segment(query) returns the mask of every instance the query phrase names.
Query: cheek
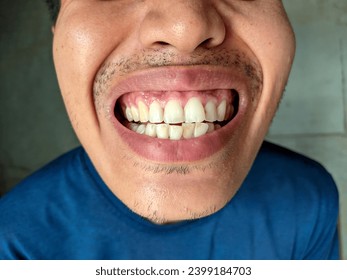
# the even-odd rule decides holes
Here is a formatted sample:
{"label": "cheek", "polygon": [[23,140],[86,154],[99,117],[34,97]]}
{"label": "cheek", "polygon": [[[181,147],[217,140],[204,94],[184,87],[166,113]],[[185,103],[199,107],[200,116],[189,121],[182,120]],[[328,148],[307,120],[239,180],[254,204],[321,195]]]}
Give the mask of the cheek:
{"label": "cheek", "polygon": [[74,110],[78,110],[78,108],[85,110],[87,105],[93,106],[93,88],[94,80],[103,63],[111,59],[115,52],[119,53],[119,49],[124,43],[124,39],[129,32],[131,25],[126,25],[123,18],[106,12],[98,6],[93,9],[80,7],[77,7],[69,7],[71,10],[65,10],[58,20],[55,30],[53,46],[54,59],[58,80],[65,103],[75,106]]}
{"label": "cheek", "polygon": [[269,79],[269,83],[273,84],[274,88],[273,90],[281,95],[285,85],[290,71],[294,56],[295,48],[295,41],[293,31],[285,13],[283,9],[279,8],[271,12],[265,14],[255,22],[258,22],[258,28],[255,28],[251,37],[257,53],[264,69],[264,80],[265,84]]}
{"label": "cheek", "polygon": [[[102,55],[105,51],[102,47],[106,44],[102,39],[102,35],[95,27],[88,25],[84,25],[82,20],[74,19],[65,21],[63,25],[56,28],[53,46],[54,60],[59,81],[63,91],[68,86],[79,85],[90,85],[90,81],[102,59]],[[74,80],[74,84],[70,82]]]}
{"label": "cheek", "polygon": [[[54,62],[61,93],[70,119],[76,133],[81,142],[87,139],[96,137],[90,129],[98,126],[94,108],[92,90],[94,76],[105,54],[103,47],[106,43],[102,41],[102,33],[92,24],[80,17],[64,13],[69,17],[63,18],[57,23],[54,33],[53,52]],[[88,25],[83,23],[88,22]],[[97,129],[92,130],[97,132]]]}
{"label": "cheek", "polygon": [[259,59],[263,72],[263,88],[253,125],[262,131],[256,133],[260,135],[265,135],[272,119],[277,109],[287,83],[293,60],[295,51],[295,42],[293,33],[289,23],[285,18],[278,18],[271,22],[267,19],[256,29],[254,29],[252,36],[249,37],[254,39],[251,43],[253,46],[254,51]]}
{"label": "cheek", "polygon": [[269,115],[272,115],[277,106],[278,101],[282,95],[285,86],[287,82],[294,56],[295,50],[295,40],[293,31],[281,3],[277,1],[272,6],[264,5],[262,12],[256,13],[249,18],[248,22],[243,25],[243,39],[248,45],[260,62],[263,72],[263,90],[261,100],[270,106]]}
{"label": "cheek", "polygon": [[248,151],[253,151],[255,146],[254,143],[258,142],[260,144],[266,134],[271,121],[274,115],[288,78],[295,52],[295,42],[292,29],[281,4],[279,1],[273,1],[269,0],[268,2],[259,0],[258,7],[253,6],[246,10],[240,11],[233,19],[231,28],[234,32],[235,36],[239,36],[253,53],[260,63],[263,73],[263,86],[261,95],[253,118],[249,128],[247,137],[244,139],[249,139],[245,144]]}
{"label": "cheek", "polygon": [[266,123],[271,121],[277,109],[287,83],[294,57],[295,49],[295,38],[289,22],[283,17],[274,22],[272,28],[269,22],[263,25],[263,30],[259,31],[265,36],[261,39],[261,42],[258,46],[258,51],[262,64],[264,77],[263,78],[263,91],[260,104],[259,105],[259,112],[260,110]]}
{"label": "cheek", "polygon": [[[258,1],[251,1],[249,5],[241,2],[237,2],[233,3],[233,8],[229,14],[226,14],[225,20],[229,23],[230,37],[237,37],[241,39],[258,60],[262,69],[263,75],[263,88],[260,103],[258,107],[262,107],[261,110],[265,111],[263,116],[257,116],[260,118],[266,117],[265,125],[271,119],[286,84],[289,74],[294,56],[295,48],[295,41],[293,32],[281,2],[277,0],[260,0]],[[266,110],[262,106],[267,107]]]}

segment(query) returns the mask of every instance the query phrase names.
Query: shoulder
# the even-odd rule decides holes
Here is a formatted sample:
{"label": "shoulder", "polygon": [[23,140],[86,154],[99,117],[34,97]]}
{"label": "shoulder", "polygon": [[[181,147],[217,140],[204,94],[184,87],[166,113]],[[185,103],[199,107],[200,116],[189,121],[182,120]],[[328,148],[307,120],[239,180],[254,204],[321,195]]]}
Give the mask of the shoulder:
{"label": "shoulder", "polygon": [[60,183],[63,177],[67,177],[71,171],[71,169],[76,169],[81,164],[84,151],[83,149],[79,147],[64,154],[60,156],[54,160],[33,173],[23,180],[18,184],[12,188],[9,192],[2,197],[0,201],[0,206],[7,201],[22,195],[25,194],[29,194],[33,192],[42,191],[42,190],[51,188],[52,186]]}
{"label": "shoulder", "polygon": [[336,233],[339,205],[338,191],[335,182],[327,170],[319,163],[307,157],[280,146],[265,142],[261,148],[258,155],[241,191],[245,194],[244,196],[251,200],[257,210],[262,209],[261,213],[278,226],[278,231],[292,232],[292,245],[294,258],[299,259],[305,258],[314,259],[337,258],[337,244]]}
{"label": "shoulder", "polygon": [[310,158],[284,147],[268,142],[264,142],[260,150],[256,161],[274,165],[270,167],[277,167],[281,168],[286,167],[290,169],[288,171],[300,172],[304,173],[312,171],[313,172],[317,171],[318,172],[323,172],[323,175],[326,175],[327,173],[325,169],[321,164],[314,160]]}
{"label": "shoulder", "polygon": [[[16,247],[16,242],[27,240],[28,243],[31,240],[38,240],[33,237],[35,236],[39,237],[44,227],[49,224],[51,209],[61,209],[67,196],[65,194],[70,192],[70,197],[77,191],[70,187],[71,180],[77,176],[72,175],[81,171],[78,170],[83,169],[82,159],[84,154],[83,148],[77,148],[61,156],[25,179],[2,197],[0,199],[0,246],[5,251],[0,254],[0,259],[3,258],[2,253],[14,251],[7,246]],[[4,258],[12,258],[9,254]]]}
{"label": "shoulder", "polygon": [[21,208],[31,203],[44,198],[45,195],[49,195],[50,192],[55,191],[66,185],[70,179],[76,176],[80,169],[83,169],[83,158],[85,151],[81,148],[77,148],[65,154],[64,154],[46,165],[26,178],[24,180],[14,187],[0,199],[0,213],[3,213],[7,211],[13,212],[14,209]]}
{"label": "shoulder", "polygon": [[303,155],[288,149],[268,142],[264,142],[255,161],[250,174],[251,178],[261,178],[262,180],[276,185],[276,187],[281,186],[288,191],[296,192],[302,195],[315,195],[326,196],[337,199],[337,189],[333,179],[329,172],[318,162]]}
{"label": "shoulder", "polygon": [[277,203],[283,206],[287,203],[293,207],[297,207],[298,211],[302,208],[304,212],[308,206],[314,209],[318,210],[325,206],[327,211],[336,213],[338,208],[338,193],[336,185],[330,173],[319,163],[312,159],[283,147],[268,142],[264,142],[250,171],[245,183],[252,190],[256,192],[259,197],[271,200],[273,205]]}

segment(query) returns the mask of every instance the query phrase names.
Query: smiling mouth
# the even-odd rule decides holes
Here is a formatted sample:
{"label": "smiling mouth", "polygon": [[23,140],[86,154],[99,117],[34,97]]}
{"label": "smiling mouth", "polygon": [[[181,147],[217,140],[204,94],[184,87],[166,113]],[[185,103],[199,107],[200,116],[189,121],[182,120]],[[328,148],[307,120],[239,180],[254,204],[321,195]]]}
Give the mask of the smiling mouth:
{"label": "smiling mouth", "polygon": [[[205,65],[158,67],[136,72],[122,79],[110,88],[109,100],[110,108],[106,113],[118,136],[136,154],[145,159],[160,163],[169,162],[193,162],[202,160],[216,154],[227,145],[235,140],[246,127],[242,124],[248,122],[254,110],[260,90],[259,79],[253,79],[252,71],[248,75],[239,63],[234,67],[225,67]],[[100,91],[95,92],[95,103],[100,105],[98,98],[102,97],[102,87],[105,83],[99,82]],[[109,112],[114,112],[110,117]]]}
{"label": "smiling mouth", "polygon": [[138,134],[145,135],[152,138],[167,139],[175,141],[185,139],[197,138],[213,132],[228,124],[238,113],[239,103],[239,93],[234,89],[218,89],[214,90],[184,91],[156,91],[134,92],[124,94],[118,99],[114,110],[115,116],[122,125]]}

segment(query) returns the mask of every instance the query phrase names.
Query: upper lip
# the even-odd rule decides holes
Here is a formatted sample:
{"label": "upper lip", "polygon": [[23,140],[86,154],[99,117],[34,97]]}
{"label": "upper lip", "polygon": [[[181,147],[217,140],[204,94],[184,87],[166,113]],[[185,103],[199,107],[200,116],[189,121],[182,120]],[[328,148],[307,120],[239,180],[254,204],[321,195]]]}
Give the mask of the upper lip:
{"label": "upper lip", "polygon": [[219,89],[233,89],[237,91],[241,99],[248,98],[246,93],[250,90],[247,78],[241,73],[231,68],[216,66],[211,66],[204,65],[200,66],[168,66],[158,67],[137,71],[127,75],[119,81],[112,85],[109,97],[113,107],[117,99],[124,94],[132,92],[165,91],[199,91]]}

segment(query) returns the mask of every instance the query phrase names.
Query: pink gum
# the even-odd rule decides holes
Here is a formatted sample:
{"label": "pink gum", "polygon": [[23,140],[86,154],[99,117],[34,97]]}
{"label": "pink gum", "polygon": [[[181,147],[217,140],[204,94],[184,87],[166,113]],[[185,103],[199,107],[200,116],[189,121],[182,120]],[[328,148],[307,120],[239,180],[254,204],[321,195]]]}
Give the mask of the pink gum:
{"label": "pink gum", "polygon": [[120,98],[120,103],[123,108],[126,107],[137,106],[138,102],[141,101],[149,107],[153,101],[157,101],[161,106],[163,108],[165,108],[166,103],[171,100],[178,100],[183,108],[191,97],[197,97],[201,102],[204,107],[208,101],[213,101],[217,105],[225,99],[228,105],[232,103],[233,99],[233,95],[230,90],[220,89],[222,90],[198,91],[192,91],[178,92],[174,91],[170,92],[135,92],[129,93],[125,95]]}

